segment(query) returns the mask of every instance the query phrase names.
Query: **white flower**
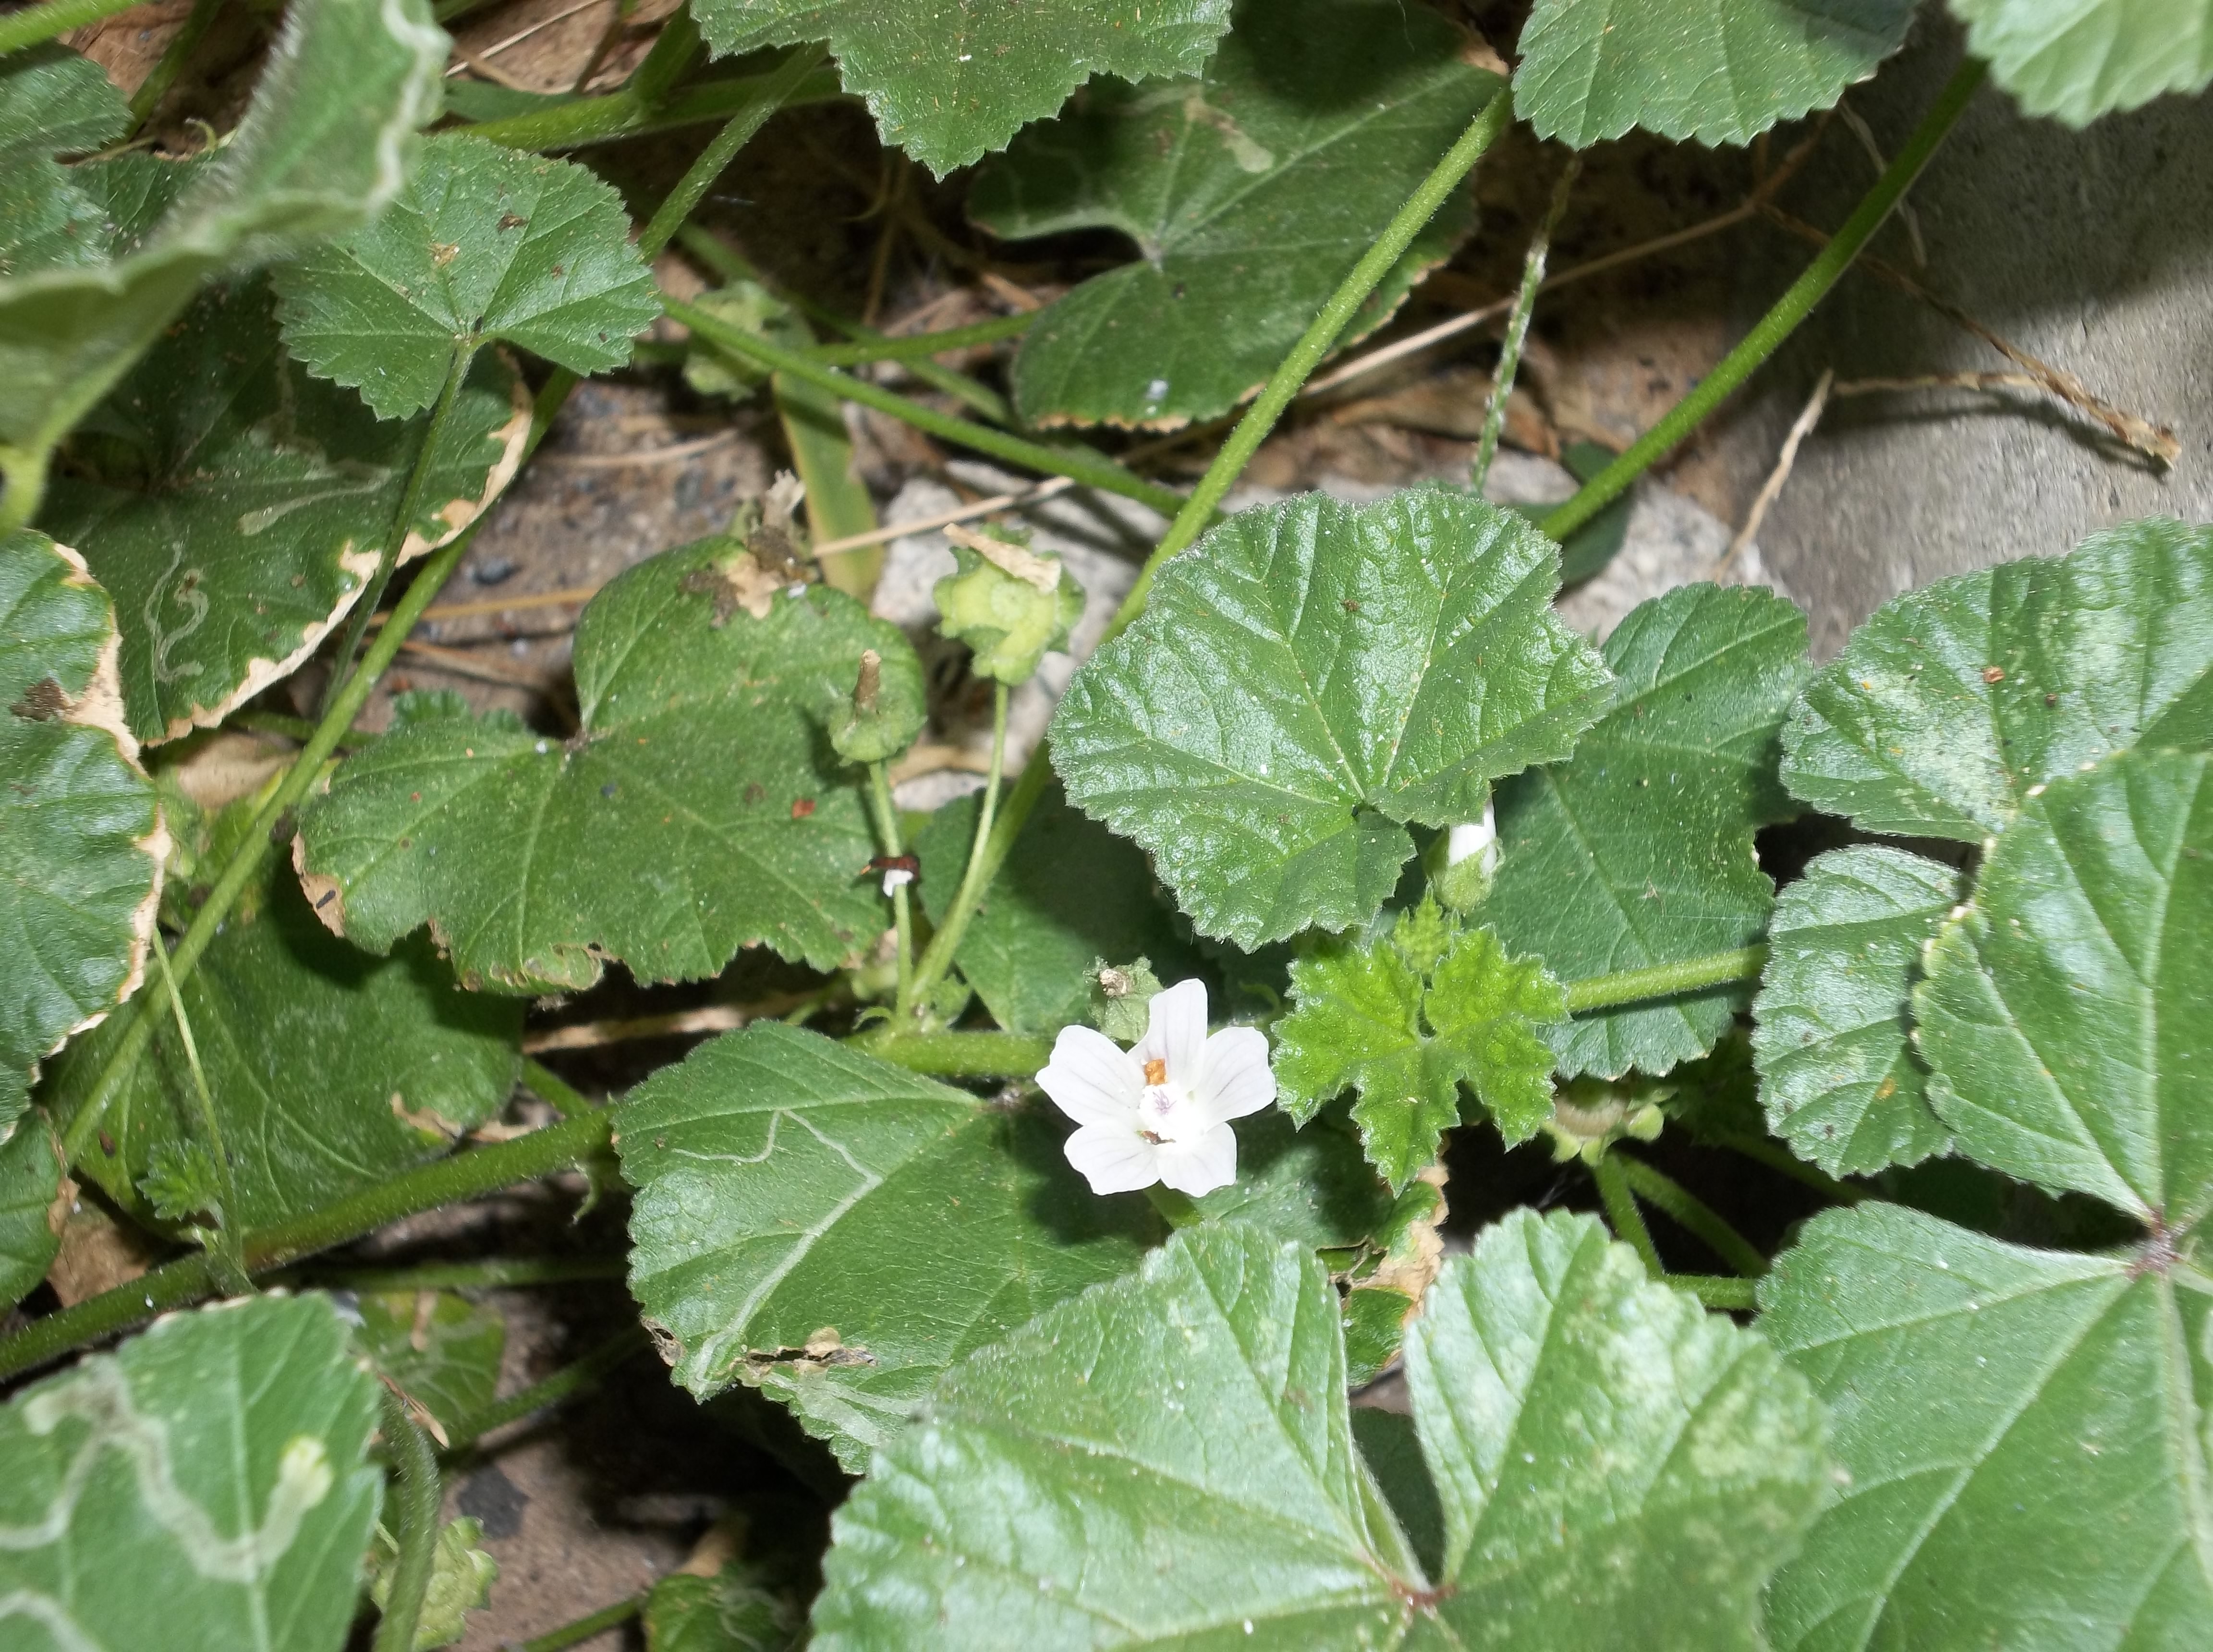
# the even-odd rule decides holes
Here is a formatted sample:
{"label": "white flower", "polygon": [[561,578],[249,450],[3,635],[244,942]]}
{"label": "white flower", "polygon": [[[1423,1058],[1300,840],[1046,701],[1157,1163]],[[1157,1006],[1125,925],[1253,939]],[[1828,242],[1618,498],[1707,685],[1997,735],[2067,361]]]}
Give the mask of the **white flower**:
{"label": "white flower", "polygon": [[1265,1108],[1277,1096],[1265,1035],[1253,1027],[1232,1027],[1208,1035],[1206,991],[1202,981],[1190,978],[1151,997],[1147,1034],[1127,1052],[1093,1027],[1070,1025],[1059,1033],[1051,1061],[1036,1079],[1057,1106],[1080,1125],[1064,1143],[1068,1160],[1099,1194],[1140,1190],[1159,1181],[1186,1195],[1200,1196],[1235,1180],[1236,1139],[1227,1121]]}

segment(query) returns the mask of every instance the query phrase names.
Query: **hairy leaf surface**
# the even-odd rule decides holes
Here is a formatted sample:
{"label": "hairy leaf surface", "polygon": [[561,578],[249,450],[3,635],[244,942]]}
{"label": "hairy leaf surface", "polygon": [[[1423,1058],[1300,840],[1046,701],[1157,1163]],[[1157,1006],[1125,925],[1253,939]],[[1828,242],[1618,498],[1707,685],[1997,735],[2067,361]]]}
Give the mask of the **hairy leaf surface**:
{"label": "hairy leaf surface", "polygon": [[864,97],[885,141],[900,146],[940,176],[1004,146],[1021,125],[1052,114],[1075,88],[1095,73],[1130,79],[1196,73],[1230,23],[1230,0],[1033,0],[1014,6],[999,0],[694,0],[693,13],[702,34],[719,56],[766,46],[826,39],[838,58],[844,89]]}
{"label": "hairy leaf surface", "polygon": [[[261,885],[242,899],[180,990],[232,1165],[241,1210],[227,1213],[238,1226],[260,1227],[305,1214],[448,1151],[461,1134],[498,1113],[517,1078],[522,1004],[509,998],[462,993],[425,939],[415,938],[383,960],[335,939],[317,922],[290,869],[273,862]],[[153,1037],[102,1117],[114,1154],[88,1155],[81,1168],[127,1210],[143,1210],[138,1183],[162,1156],[204,1138],[191,1073],[166,1000],[157,1001]],[[58,1108],[70,1112],[99,1080],[116,1043],[105,1030],[75,1045],[57,1064],[52,1091]]]}
{"label": "hairy leaf surface", "polygon": [[162,333],[205,279],[226,269],[271,260],[371,217],[401,189],[416,126],[434,112],[449,43],[421,0],[296,0],[269,54],[250,109],[228,143],[143,229],[116,247],[113,261],[43,268],[0,277],[0,458],[9,461],[10,485],[34,488],[49,450]]}
{"label": "hairy leaf surface", "polygon": [[2136,750],[2045,788],[1995,842],[1967,910],[1937,932],[1914,1003],[1922,1052],[1933,1070],[1929,1097],[1966,1155],[2024,1181],[2091,1194],[2147,1222],[2186,1230],[2213,1209],[2213,792],[2205,756]]}
{"label": "hairy leaf surface", "polygon": [[2213,1401],[2213,1284],[2191,1266],[2141,1265],[2133,1257],[2064,1254],[2003,1244],[1917,1212],[1878,1204],[1819,1216],[1761,1286],[1762,1328],[1835,1410],[1835,1450],[1851,1478],[1770,1590],[1769,1634],[1780,1652],[1902,1646],[1953,1652],[1999,1646],[2185,1648],[2202,1643],[2213,1614],[2213,1557],[2205,1542],[2206,1409]]}
{"label": "hairy leaf surface", "polygon": [[[79,546],[93,570],[115,595],[124,639],[120,673],[131,726],[142,741],[167,741],[210,725],[300,666],[361,596],[390,537],[428,420],[381,425],[351,393],[318,382],[283,354],[262,282],[213,287],[70,436],[41,521]],[[528,425],[529,392],[509,366],[489,354],[477,363],[442,436],[402,559],[420,556],[466,527],[514,474]]]}
{"label": "hairy leaf surface", "polygon": [[789,1601],[764,1586],[756,1570],[735,1561],[708,1576],[680,1570],[665,1576],[651,1588],[642,1615],[649,1652],[787,1652],[799,1638],[800,1617]]}
{"label": "hairy leaf surface", "polygon": [[110,247],[105,206],[98,191],[82,188],[55,155],[94,151],[130,130],[129,105],[99,65],[57,45],[49,44],[0,58],[0,277],[38,269],[101,261]]}
{"label": "hairy leaf surface", "polygon": [[[1574,757],[1503,784],[1495,802],[1503,856],[1491,893],[1478,911],[1513,952],[1537,956],[1563,981],[1672,963],[1746,946],[1759,938],[1773,902],[1772,885],[1756,863],[1754,832],[1796,812],[1775,779],[1777,728],[1807,673],[1805,616],[1793,605],[1759,588],[1686,585],[1638,606],[1606,642],[1605,658],[1618,680],[1611,710],[1578,744]],[[1707,1052],[1750,994],[1734,986],[1576,1017],[1552,1034],[1563,1073],[1617,1076],[1634,1067],[1655,1075]]]}
{"label": "hairy leaf surface", "polygon": [[[1054,303],[1024,336],[1012,373],[1017,405],[1029,421],[1175,425],[1224,413],[1261,384],[1397,210],[1503,83],[1460,60],[1460,34],[1434,15],[1380,0],[1247,0],[1233,32],[1199,76],[1161,84],[1099,83],[1058,122],[1027,131],[979,175],[968,204],[975,221],[1007,240],[1101,226],[1125,233],[1137,245],[1137,260],[1090,279]],[[1472,224],[1472,202],[1457,191],[1338,341],[1345,345],[1385,321],[1423,271],[1448,255]]]}
{"label": "hairy leaf surface", "polygon": [[32,531],[0,537],[0,1128],[15,1120],[35,1066],[70,1033],[93,1025],[138,985],[154,926],[167,841],[153,785],[137,762],[137,745],[124,725],[116,680],[117,637],[110,601],[76,553]]}
{"label": "hairy leaf surface", "polygon": [[1064,1163],[1058,1125],[1036,1107],[1010,1113],[810,1033],[766,1022],[716,1039],[634,1091],[618,1124],[624,1173],[632,1186],[631,1285],[681,1385],[704,1397],[741,1381],[780,1399],[856,1473],[866,1470],[948,1365],[1064,1297],[1131,1269],[1154,1222],[1143,1200],[1094,1198]]}
{"label": "hairy leaf surface", "polygon": [[375,1382],[346,1352],[344,1328],[326,1300],[268,1295],[165,1318],[121,1347],[19,1393],[0,1412],[0,1637],[11,1644],[77,1652],[236,1652],[244,1647],[338,1652],[357,1606],[360,1565],[375,1520],[382,1474],[364,1461],[377,1412]]}
{"label": "hairy leaf surface", "polygon": [[1795,796],[1873,832],[1937,836],[1974,843],[2006,826],[2032,789],[2136,744],[2203,749],[2213,745],[2213,531],[2154,517],[2090,536],[2064,558],[2021,560],[1938,582],[1888,602],[1855,633],[1842,654],[1808,683],[1783,732],[1783,778]]}
{"label": "hairy leaf surface", "polygon": [[1588,1218],[1519,1214],[1445,1268],[1407,1354],[1423,1452],[1444,1503],[1444,1570],[1427,1579],[1354,1447],[1335,1295],[1312,1253],[1238,1223],[1182,1230],[1131,1276],[1061,1306],[948,1373],[920,1423],[892,1447],[838,1515],[814,1623],[819,1648],[1186,1645],[1316,1647],[1756,1646],[1756,1592],[1818,1504],[1823,1467],[1820,1408],[1760,1342],[1656,1284]]}
{"label": "hairy leaf surface", "polygon": [[1711,143],[1745,143],[1777,123],[1832,106],[1847,86],[1867,76],[1903,42],[1914,0],[1540,0],[1521,34],[1514,88],[1518,111],[1539,134],[1582,149],[1637,126],[1668,137]]}
{"label": "hairy leaf surface", "polygon": [[2213,77],[2213,9],[2204,0],[1952,0],[1952,9],[1967,26],[1969,51],[1990,61],[1995,80],[2030,114],[2051,116],[2078,128],[2105,113],[2133,109],[2163,94],[2201,91]]}
{"label": "hairy leaf surface", "polygon": [[430,407],[440,396],[457,342],[506,341],[587,376],[627,363],[633,339],[661,314],[650,274],[628,238],[629,221],[618,192],[581,165],[516,150],[462,133],[430,138],[405,190],[371,223],[275,271],[283,335],[290,351],[318,375],[355,388],[380,418],[405,416]]}
{"label": "hairy leaf surface", "polygon": [[[414,722],[348,759],[302,813],[302,863],[318,893],[335,885],[340,899],[319,908],[355,941],[379,952],[428,921],[465,982],[526,991],[590,985],[607,959],[621,960],[641,980],[698,979],[717,972],[741,947],[766,942],[784,956],[829,969],[868,950],[886,923],[879,886],[863,874],[877,849],[856,773],[832,753],[825,728],[848,704],[863,650],[878,651],[887,679],[919,674],[905,637],[843,594],[813,586],[796,597],[776,590],[757,619],[735,599],[723,566],[742,552],[715,539],[665,553],[630,570],[600,591],[578,622],[574,661],[582,728],[568,741],[535,735],[511,718],[453,716]],[[911,684],[889,698],[919,704]]]}
{"label": "hairy leaf surface", "polygon": [[1596,655],[1552,614],[1558,552],[1520,517],[1463,494],[1424,487],[1362,508],[1316,494],[1240,514],[1162,570],[1143,617],[1077,673],[1052,726],[1052,755],[1073,802],[1144,847],[1199,930],[1250,949],[1312,925],[1339,930],[1372,917],[1415,847],[1404,822],[1438,825],[1480,816],[1489,780],[1564,755],[1602,707],[1609,677]]}
{"label": "hairy leaf surface", "polygon": [[1509,957],[1488,928],[1455,933],[1440,955],[1424,957],[1405,943],[1419,914],[1401,918],[1397,935],[1365,942],[1338,942],[1291,965],[1295,1009],[1277,1025],[1274,1064],[1283,1107],[1302,1125],[1322,1102],[1356,1086],[1362,1097],[1351,1111],[1367,1155],[1396,1192],[1438,1156],[1442,1132],[1461,1122],[1460,1086],[1465,1082],[1490,1113],[1509,1145],[1527,1139],[1551,1113],[1553,1056],[1542,1031],[1565,1016],[1565,996],[1536,961]]}
{"label": "hairy leaf surface", "polygon": [[1925,1067],[1910,1045],[1909,999],[1924,946],[1961,894],[1961,877],[1953,868],[1903,850],[1863,844],[1817,856],[1779,898],[1769,930],[1770,956],[1753,1007],[1756,1022],[1753,1043],[1769,1125],[1799,1154],[1832,1174],[1867,1173],[1893,1164],[1911,1164],[1948,1148],[1950,1134],[1928,1106]]}

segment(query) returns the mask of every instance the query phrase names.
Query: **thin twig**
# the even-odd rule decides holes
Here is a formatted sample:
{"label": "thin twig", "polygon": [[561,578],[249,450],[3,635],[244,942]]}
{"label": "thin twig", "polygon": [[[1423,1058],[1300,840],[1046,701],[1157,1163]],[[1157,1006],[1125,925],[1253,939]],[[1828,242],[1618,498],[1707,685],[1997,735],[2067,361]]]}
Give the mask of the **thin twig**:
{"label": "thin twig", "polygon": [[608,3],[608,0],[578,0],[576,3],[550,16],[539,20],[514,34],[472,55],[465,52],[457,46],[454,51],[464,61],[449,67],[446,72],[448,78],[457,76],[466,68],[475,67],[484,60],[500,54],[541,31],[598,5]]}
{"label": "thin twig", "polygon": [[1546,211],[1529,244],[1525,258],[1523,277],[1508,320],[1468,485],[1470,492],[1480,494],[1496,454],[1539,290],[1542,283],[1552,238],[1563,216],[1582,165],[1581,155],[1571,151],[1555,185]]}
{"label": "thin twig", "polygon": [[1056,476],[1030,489],[993,496],[924,517],[895,523],[865,533],[826,541],[814,547],[816,556],[881,544],[911,534],[931,531],[1001,511],[1040,503],[1076,485],[1071,479]]}
{"label": "thin twig", "polygon": [[418,655],[437,668],[507,686],[518,686],[541,692],[548,692],[553,686],[552,680],[541,674],[457,649],[410,639],[400,643],[401,651]]}
{"label": "thin twig", "polygon": [[[1873,163],[1878,177],[1889,164],[1865,120],[1846,103],[1840,101],[1835,111]],[[1916,268],[1924,270],[1929,266],[1926,249],[1917,215],[1909,199],[1899,202],[1897,214],[1909,237]]]}
{"label": "thin twig", "polygon": [[720,1033],[742,1028],[754,1020],[781,1015],[811,995],[790,993],[743,1005],[719,1004],[649,1016],[579,1023],[526,1033],[521,1046],[525,1055],[594,1048],[636,1039]]}
{"label": "thin twig", "polygon": [[1790,476],[1801,445],[1818,423],[1834,385],[1833,369],[1824,369],[1812,394],[1786,436],[1777,462],[1753,502],[1744,522],[1712,570],[1711,577],[1717,581],[1755,538],[1766,514]]}
{"label": "thin twig", "polygon": [[657,448],[613,454],[577,454],[558,453],[546,457],[540,462],[558,468],[596,468],[613,469],[649,466],[689,459],[725,445],[736,439],[737,431],[727,430],[702,437]]}

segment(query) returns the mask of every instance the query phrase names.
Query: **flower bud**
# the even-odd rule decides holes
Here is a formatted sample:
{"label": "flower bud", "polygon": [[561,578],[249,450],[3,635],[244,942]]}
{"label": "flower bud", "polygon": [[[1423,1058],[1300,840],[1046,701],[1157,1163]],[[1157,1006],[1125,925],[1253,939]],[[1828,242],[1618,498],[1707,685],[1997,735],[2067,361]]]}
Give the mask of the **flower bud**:
{"label": "flower bud", "polygon": [[941,615],[941,633],[970,645],[975,674],[1012,686],[1029,680],[1048,650],[1065,648],[1073,625],[1083,611],[1083,592],[1055,558],[1033,552],[1023,546],[956,527],[948,528],[959,571],[937,582],[932,594]]}

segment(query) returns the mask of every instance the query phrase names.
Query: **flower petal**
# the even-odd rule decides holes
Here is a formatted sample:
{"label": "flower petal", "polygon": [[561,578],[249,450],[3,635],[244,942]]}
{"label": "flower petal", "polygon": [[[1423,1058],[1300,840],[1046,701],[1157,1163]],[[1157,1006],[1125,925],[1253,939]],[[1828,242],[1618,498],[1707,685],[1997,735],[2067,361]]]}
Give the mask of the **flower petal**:
{"label": "flower petal", "polygon": [[1070,1135],[1064,1147],[1069,1163],[1088,1181],[1094,1193],[1101,1195],[1140,1190],[1161,1179],[1162,1148],[1146,1142],[1130,1126],[1086,1125]]}
{"label": "flower petal", "polygon": [[1213,1127],[1189,1142],[1167,1143],[1156,1150],[1158,1178],[1172,1189],[1196,1198],[1235,1182],[1237,1140],[1232,1129],[1224,1123]]}
{"label": "flower petal", "polygon": [[1038,1082],[1059,1109],[1079,1124],[1133,1125],[1143,1087],[1142,1071],[1137,1062],[1106,1035],[1088,1027],[1071,1025],[1059,1032],[1050,1063],[1035,1076]]}
{"label": "flower petal", "polygon": [[1210,1035],[1204,1047],[1202,1071],[1195,1097],[1210,1118],[1218,1123],[1258,1112],[1277,1100],[1277,1084],[1270,1067],[1269,1047],[1265,1035],[1255,1027],[1228,1027]]}
{"label": "flower petal", "polygon": [[1195,1089],[1202,1074],[1207,1033],[1207,997],[1204,982],[1193,977],[1165,990],[1149,999],[1148,1032],[1131,1053],[1137,1058],[1141,1071],[1143,1062],[1156,1059],[1165,1060],[1168,1084],[1188,1090]]}

